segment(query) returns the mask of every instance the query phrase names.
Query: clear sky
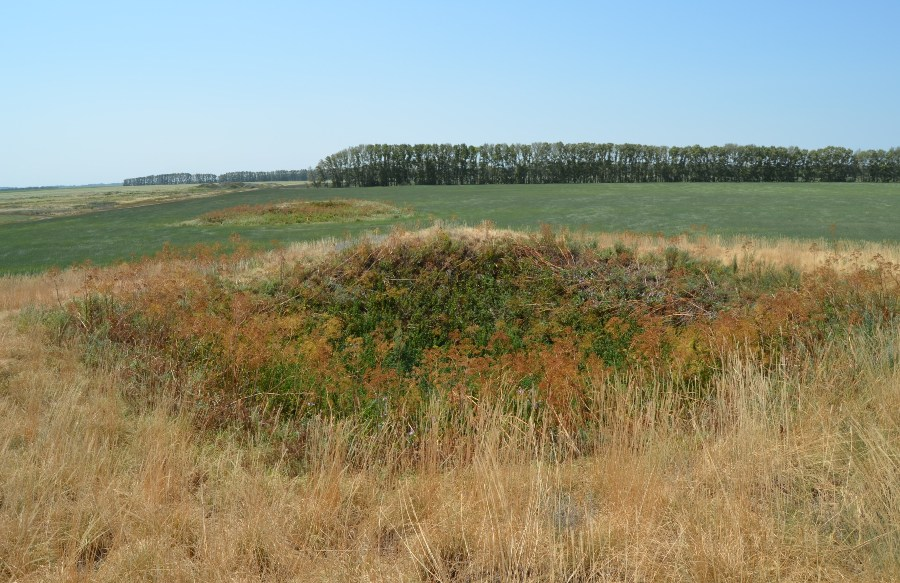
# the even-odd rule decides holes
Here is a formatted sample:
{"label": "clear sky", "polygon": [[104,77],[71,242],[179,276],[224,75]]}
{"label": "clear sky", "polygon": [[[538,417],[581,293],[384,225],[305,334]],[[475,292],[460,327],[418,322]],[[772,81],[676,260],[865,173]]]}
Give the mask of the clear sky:
{"label": "clear sky", "polygon": [[210,172],[306,168],[342,147],[363,143],[579,141],[675,145],[736,143],[812,147],[888,148],[900,145],[900,4],[897,0],[617,1],[332,1],[98,1],[0,1],[0,186],[13,186],[115,182],[131,176],[181,171]]}

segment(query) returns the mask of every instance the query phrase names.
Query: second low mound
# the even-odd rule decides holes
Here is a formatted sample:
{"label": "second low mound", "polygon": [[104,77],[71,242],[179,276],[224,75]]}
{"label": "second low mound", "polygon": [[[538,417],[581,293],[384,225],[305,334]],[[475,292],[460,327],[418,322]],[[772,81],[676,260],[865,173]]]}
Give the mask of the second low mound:
{"label": "second low mound", "polygon": [[240,226],[269,225],[280,225],[335,222],[352,222],[364,220],[403,218],[411,214],[410,209],[398,207],[389,203],[354,199],[334,199],[323,201],[288,201],[253,205],[245,204],[209,212],[185,224]]}

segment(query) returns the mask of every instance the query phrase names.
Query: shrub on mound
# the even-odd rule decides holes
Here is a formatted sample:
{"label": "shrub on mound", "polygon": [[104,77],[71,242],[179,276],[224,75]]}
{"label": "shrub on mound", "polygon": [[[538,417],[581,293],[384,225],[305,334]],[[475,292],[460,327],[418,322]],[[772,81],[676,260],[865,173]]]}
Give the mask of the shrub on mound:
{"label": "shrub on mound", "polygon": [[[165,384],[169,378],[192,379],[193,403],[204,415],[219,420],[273,416],[359,415],[376,423],[395,418],[414,426],[427,416],[427,403],[438,397],[465,408],[500,403],[521,415],[568,427],[603,418],[606,399],[629,378],[628,387],[666,387],[668,399],[696,405],[714,388],[711,380],[731,351],[738,350],[766,365],[780,365],[850,327],[876,327],[900,314],[900,294],[885,270],[896,276],[896,266],[888,265],[844,275],[826,268],[810,274],[756,265],[736,266],[701,260],[674,249],[639,257],[625,246],[572,245],[548,232],[528,238],[502,237],[478,241],[439,232],[425,236],[395,236],[382,243],[363,242],[311,265],[298,265],[288,272],[239,287],[223,268],[197,262],[173,261],[130,282],[95,280],[92,292],[70,309],[69,326],[98,344],[132,356],[135,372],[144,384]],[[639,408],[644,398],[639,393],[630,397]]]}

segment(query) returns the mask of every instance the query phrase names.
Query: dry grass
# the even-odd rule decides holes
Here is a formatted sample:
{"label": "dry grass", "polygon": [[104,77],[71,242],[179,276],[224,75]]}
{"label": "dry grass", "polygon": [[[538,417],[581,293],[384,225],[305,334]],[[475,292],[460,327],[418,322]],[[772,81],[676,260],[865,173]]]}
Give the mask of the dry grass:
{"label": "dry grass", "polygon": [[[836,268],[852,269],[872,266],[879,260],[900,264],[900,244],[845,240],[831,241],[824,240],[774,239],[758,237],[728,237],[700,232],[669,237],[628,232],[610,233],[563,232],[556,234],[575,243],[595,243],[601,247],[611,247],[617,244],[622,244],[640,254],[653,252],[661,254],[669,247],[676,247],[695,256],[728,264],[734,261],[741,263],[752,262],[780,267],[790,267],[804,272],[813,270],[828,264]],[[449,225],[437,220],[432,227],[413,231],[397,228],[390,236],[405,240],[427,240],[440,230],[455,238],[478,242],[504,238],[529,238],[528,234],[518,231],[497,228],[489,222],[478,226]],[[318,254],[336,244],[336,240],[295,243],[282,250],[270,252],[281,260],[304,261],[309,259],[310,249]]]}
{"label": "dry grass", "polygon": [[640,252],[661,251],[670,246],[674,246],[693,255],[722,262],[727,264],[733,261],[752,261],[768,265],[790,267],[802,271],[810,271],[829,263],[837,267],[853,268],[872,265],[875,257],[895,263],[900,263],[900,245],[895,244],[840,240],[836,241],[818,240],[774,239],[755,237],[725,237],[718,235],[702,233],[665,237],[629,233],[607,234],[591,234],[576,234],[575,239],[585,239],[598,242],[600,246],[610,246],[618,242],[635,248]]}
{"label": "dry grass", "polygon": [[[388,443],[359,444],[353,423],[322,420],[304,452],[285,451],[265,434],[201,432],[165,400],[151,403],[123,389],[125,375],[114,367],[85,368],[75,347],[50,346],[38,332],[18,330],[12,313],[0,317],[0,577],[18,581],[98,580],[589,581],[900,581],[900,328],[882,329],[869,336],[851,335],[803,361],[766,370],[738,353],[716,380],[714,396],[686,422],[668,412],[664,387],[637,409],[625,389],[607,404],[621,419],[596,433],[590,453],[572,456],[563,437],[551,445],[541,431],[496,411],[480,411],[468,421],[471,430],[448,443],[440,434],[426,436],[419,465],[402,469],[393,464]],[[0,306],[15,311],[32,299],[55,304],[56,292],[45,277],[2,280]],[[326,244],[295,247],[245,264],[245,273],[301,257],[310,262],[328,251]],[[75,289],[81,275],[60,274],[62,294]],[[486,230],[472,229],[470,237],[492,236]],[[449,405],[435,402],[435,415]]]}
{"label": "dry grass", "polygon": [[118,185],[57,188],[45,188],[0,190],[0,219],[5,218],[12,222],[24,220],[79,214],[132,206],[139,206],[214,195],[229,192],[252,190],[263,186],[273,188],[306,184],[299,182],[288,182],[284,183],[249,183],[237,188],[219,184],[207,185],[188,184],[180,185],[124,186]]}
{"label": "dry grass", "polygon": [[0,314],[9,311],[16,311],[29,306],[45,306],[62,303],[71,297],[83,286],[86,274],[85,270],[70,269],[63,271],[54,271],[39,275],[10,275],[0,276]]}

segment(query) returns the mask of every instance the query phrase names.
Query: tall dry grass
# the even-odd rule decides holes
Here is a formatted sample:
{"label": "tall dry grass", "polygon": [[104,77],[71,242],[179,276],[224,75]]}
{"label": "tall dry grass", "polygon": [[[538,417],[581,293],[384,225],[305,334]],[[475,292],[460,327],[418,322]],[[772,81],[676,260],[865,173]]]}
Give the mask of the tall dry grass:
{"label": "tall dry grass", "polygon": [[76,269],[70,269],[61,271],[56,270],[38,275],[10,275],[0,276],[0,313],[17,311],[23,308],[37,305],[44,306],[63,303],[69,299],[83,286],[86,274],[86,270]]}
{"label": "tall dry grass", "polygon": [[[734,353],[713,384],[712,394],[684,415],[660,383],[635,399],[637,379],[612,378],[596,388],[605,408],[616,413],[587,440],[553,436],[499,410],[473,409],[451,441],[437,429],[422,438],[422,454],[412,465],[398,461],[394,427],[363,442],[353,421],[317,420],[302,451],[286,450],[264,430],[203,432],[166,400],[145,401],[126,385],[124,365],[86,368],[77,346],[56,346],[8,313],[0,317],[0,575],[14,581],[98,580],[609,581],[897,581],[900,571],[900,327],[887,327],[868,334],[852,332],[802,359],[764,368],[749,355]],[[2,288],[6,310],[23,306],[24,281]],[[443,416],[450,404],[433,402],[434,417]],[[261,261],[249,261],[245,269],[260,269]],[[38,299],[55,303],[54,292]]]}
{"label": "tall dry grass", "polygon": [[[699,231],[672,236],[627,232],[614,233],[570,231],[565,230],[555,234],[563,241],[579,244],[594,244],[602,248],[624,245],[639,255],[650,253],[664,254],[666,248],[675,247],[696,257],[720,262],[724,264],[755,265],[792,268],[802,272],[808,272],[826,266],[842,271],[873,267],[885,262],[900,264],[900,243],[841,240],[768,238],[751,236],[726,236]],[[352,244],[349,240],[326,238],[321,240],[294,243],[275,250],[254,255],[241,263],[236,276],[243,282],[263,275],[270,275],[297,263],[312,264],[322,261],[337,249],[342,249]],[[370,235],[373,240],[380,241],[390,238],[396,243],[407,241],[424,241],[433,238],[436,233],[444,233],[456,240],[479,242],[503,239],[527,240],[534,237],[533,233],[498,228],[489,220],[477,226],[455,225],[437,221],[431,227],[408,231],[397,226],[390,234]]]}

